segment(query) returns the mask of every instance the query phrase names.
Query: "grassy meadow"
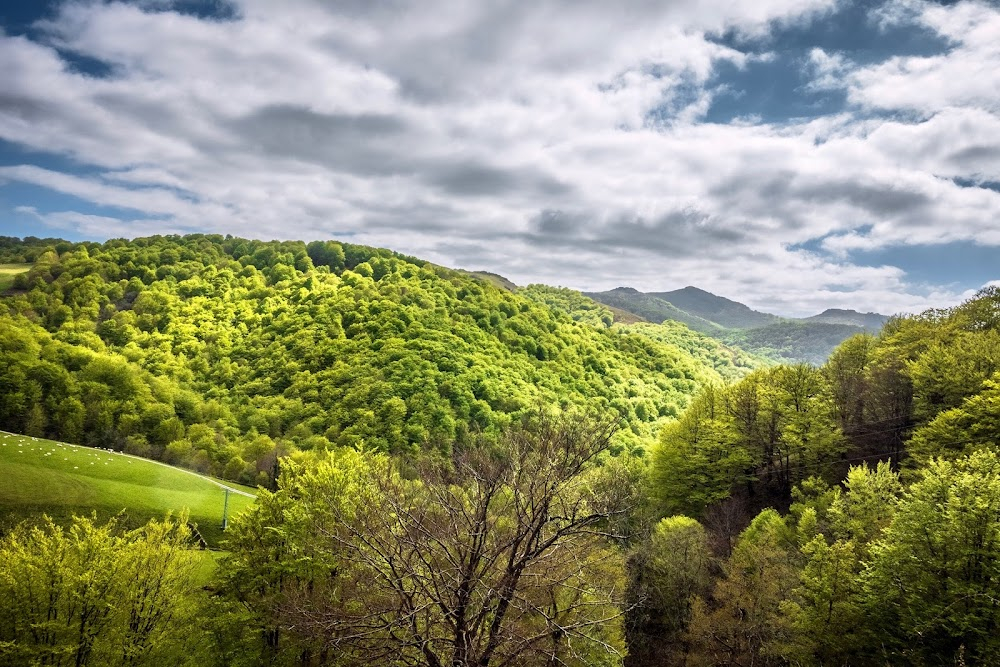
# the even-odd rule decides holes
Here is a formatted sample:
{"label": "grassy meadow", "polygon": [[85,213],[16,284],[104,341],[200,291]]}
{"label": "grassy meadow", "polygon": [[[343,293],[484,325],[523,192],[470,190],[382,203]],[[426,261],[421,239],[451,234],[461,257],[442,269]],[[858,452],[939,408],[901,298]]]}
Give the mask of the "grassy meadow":
{"label": "grassy meadow", "polygon": [[[221,528],[225,491],[214,482],[184,470],[115,452],[0,432],[0,525],[9,526],[23,519],[30,519],[44,513],[59,522],[73,515],[95,512],[103,519],[124,511],[124,522],[129,527],[141,525],[151,518],[161,518],[168,510],[176,514],[186,509],[191,522],[195,524],[210,546],[217,547],[223,535]],[[229,493],[228,516],[232,517],[253,502],[253,498],[235,493]],[[230,487],[249,494],[254,490],[227,482]]]}
{"label": "grassy meadow", "polygon": [[8,290],[12,287],[16,275],[27,271],[31,268],[32,264],[0,264],[0,291]]}

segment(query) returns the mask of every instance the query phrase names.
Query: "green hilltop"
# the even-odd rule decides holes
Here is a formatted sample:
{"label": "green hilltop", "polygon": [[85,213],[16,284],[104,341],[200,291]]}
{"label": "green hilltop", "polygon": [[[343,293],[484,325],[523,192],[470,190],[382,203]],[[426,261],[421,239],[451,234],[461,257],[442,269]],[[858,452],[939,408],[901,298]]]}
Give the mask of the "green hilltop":
{"label": "green hilltop", "polygon": [[[345,446],[383,451],[407,458],[446,457],[478,432],[496,430],[543,406],[588,406],[620,413],[626,425],[616,438],[616,450],[642,451],[663,424],[681,413],[700,386],[745,374],[753,364],[744,356],[678,328],[610,327],[608,311],[578,293],[529,289],[513,293],[481,278],[382,249],[332,242],[264,242],[209,234],[108,241],[104,243],[6,239],[0,246],[0,261],[32,263],[34,268],[18,277],[0,309],[0,427],[16,432],[131,452],[250,484],[272,484],[280,455]],[[560,307],[553,295],[574,301],[571,307]]]}

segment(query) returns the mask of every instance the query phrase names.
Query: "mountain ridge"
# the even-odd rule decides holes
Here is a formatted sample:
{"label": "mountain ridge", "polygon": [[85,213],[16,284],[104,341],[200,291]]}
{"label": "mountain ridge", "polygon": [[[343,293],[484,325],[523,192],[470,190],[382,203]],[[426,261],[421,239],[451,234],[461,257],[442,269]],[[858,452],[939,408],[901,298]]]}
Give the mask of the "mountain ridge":
{"label": "mountain ridge", "polygon": [[683,323],[695,330],[741,348],[749,353],[763,356],[779,362],[804,362],[821,365],[839,343],[855,334],[877,332],[890,317],[876,313],[862,313],[855,310],[830,308],[816,315],[803,318],[784,317],[754,310],[744,304],[692,286],[671,291],[645,293],[630,287],[620,287],[604,292],[589,292],[584,294],[600,303],[626,311],[655,323],[671,320]]}

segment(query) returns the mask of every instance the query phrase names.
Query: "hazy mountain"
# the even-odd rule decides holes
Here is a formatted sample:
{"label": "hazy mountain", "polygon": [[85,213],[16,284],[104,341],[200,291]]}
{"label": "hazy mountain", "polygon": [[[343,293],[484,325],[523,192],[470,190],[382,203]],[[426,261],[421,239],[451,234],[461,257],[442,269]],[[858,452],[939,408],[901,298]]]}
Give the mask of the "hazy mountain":
{"label": "hazy mountain", "polygon": [[744,304],[691,286],[666,292],[645,293],[626,287],[588,295],[596,301],[657,323],[667,320],[676,321],[751,353],[784,362],[805,362],[821,364],[839,343],[857,333],[878,331],[889,317],[884,315],[844,309],[830,309],[809,318],[786,318],[754,310]]}
{"label": "hazy mountain", "polygon": [[869,330],[876,331],[880,329],[889,318],[888,316],[872,312],[866,313],[861,313],[855,310],[835,309],[828,309],[821,313],[804,319],[809,322],[820,322],[832,324],[843,324],[861,327]]}
{"label": "hazy mountain", "polygon": [[722,325],[686,311],[654,294],[643,293],[629,287],[619,287],[609,291],[596,293],[583,293],[587,296],[607,306],[625,311],[645,320],[655,323],[660,323],[666,320],[682,322],[696,331],[709,334],[719,333],[724,329]]}
{"label": "hazy mountain", "polygon": [[650,293],[648,295],[665,301],[685,312],[716,324],[725,328],[736,329],[754,328],[768,325],[781,320],[779,316],[756,311],[743,304],[711,293],[692,286],[670,292]]}

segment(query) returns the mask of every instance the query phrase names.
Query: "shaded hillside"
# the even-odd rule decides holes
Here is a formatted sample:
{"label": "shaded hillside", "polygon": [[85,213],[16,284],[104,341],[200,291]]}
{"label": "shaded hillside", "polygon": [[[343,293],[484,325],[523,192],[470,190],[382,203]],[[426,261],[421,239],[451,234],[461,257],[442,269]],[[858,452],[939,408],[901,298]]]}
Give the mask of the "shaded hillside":
{"label": "shaded hillside", "polygon": [[822,364],[837,345],[851,335],[865,331],[878,331],[888,318],[880,314],[833,309],[803,320],[782,318],[753,310],[745,305],[693,287],[688,287],[670,292],[643,293],[631,288],[622,287],[606,292],[587,294],[602,304],[625,310],[652,322],[674,321],[683,323],[693,329],[743,349],[752,356],[767,358],[773,361]]}
{"label": "shaded hillside", "polygon": [[340,446],[364,447],[409,457],[446,456],[478,430],[496,430],[542,405],[590,405],[621,414],[626,424],[617,437],[618,447],[642,447],[667,419],[679,413],[699,386],[722,379],[718,371],[698,356],[647,336],[575,322],[569,314],[465,274],[384,250],[331,242],[263,242],[220,236],[191,235],[73,244],[32,248],[30,259],[36,261],[20,292],[0,302],[0,429],[125,450],[249,482],[270,481],[277,455]]}
{"label": "shaded hillside", "polygon": [[505,277],[495,273],[484,271],[461,271],[475,277],[480,278],[489,282],[498,288],[513,292],[518,291],[518,286],[514,283]]}
{"label": "shaded hillside", "polygon": [[542,285],[531,285],[520,291],[521,295],[543,303],[554,309],[565,313],[577,321],[604,328],[611,326],[620,333],[642,336],[673,347],[713,368],[726,380],[734,380],[742,377],[754,369],[772,363],[769,359],[749,354],[740,349],[727,346],[718,340],[694,330],[680,322],[666,320],[659,324],[648,322],[623,323],[616,320],[613,325],[609,308],[598,303],[584,294],[565,288],[554,288]]}
{"label": "shaded hillside", "polygon": [[596,293],[587,292],[583,294],[600,303],[629,312],[645,320],[655,323],[659,323],[665,320],[682,322],[692,329],[705,333],[712,333],[722,331],[722,326],[695,315],[685,312],[674,305],[654,295],[646,294],[629,287],[619,287],[609,291]]}
{"label": "shaded hillside", "polygon": [[827,309],[822,313],[803,319],[808,322],[849,325],[859,327],[876,332],[889,320],[888,316],[875,313],[861,313],[855,310],[833,309]]}
{"label": "shaded hillside", "polygon": [[835,348],[846,339],[865,330],[851,325],[787,320],[778,322],[765,327],[730,331],[720,337],[726,343],[777,361],[793,363],[802,361],[817,365],[823,364]]}
{"label": "shaded hillside", "polygon": [[781,319],[777,316],[756,311],[743,304],[694,287],[689,286],[679,290],[657,293],[649,293],[649,295],[665,301],[689,314],[714,323],[724,328],[737,329],[760,327],[777,322]]}

